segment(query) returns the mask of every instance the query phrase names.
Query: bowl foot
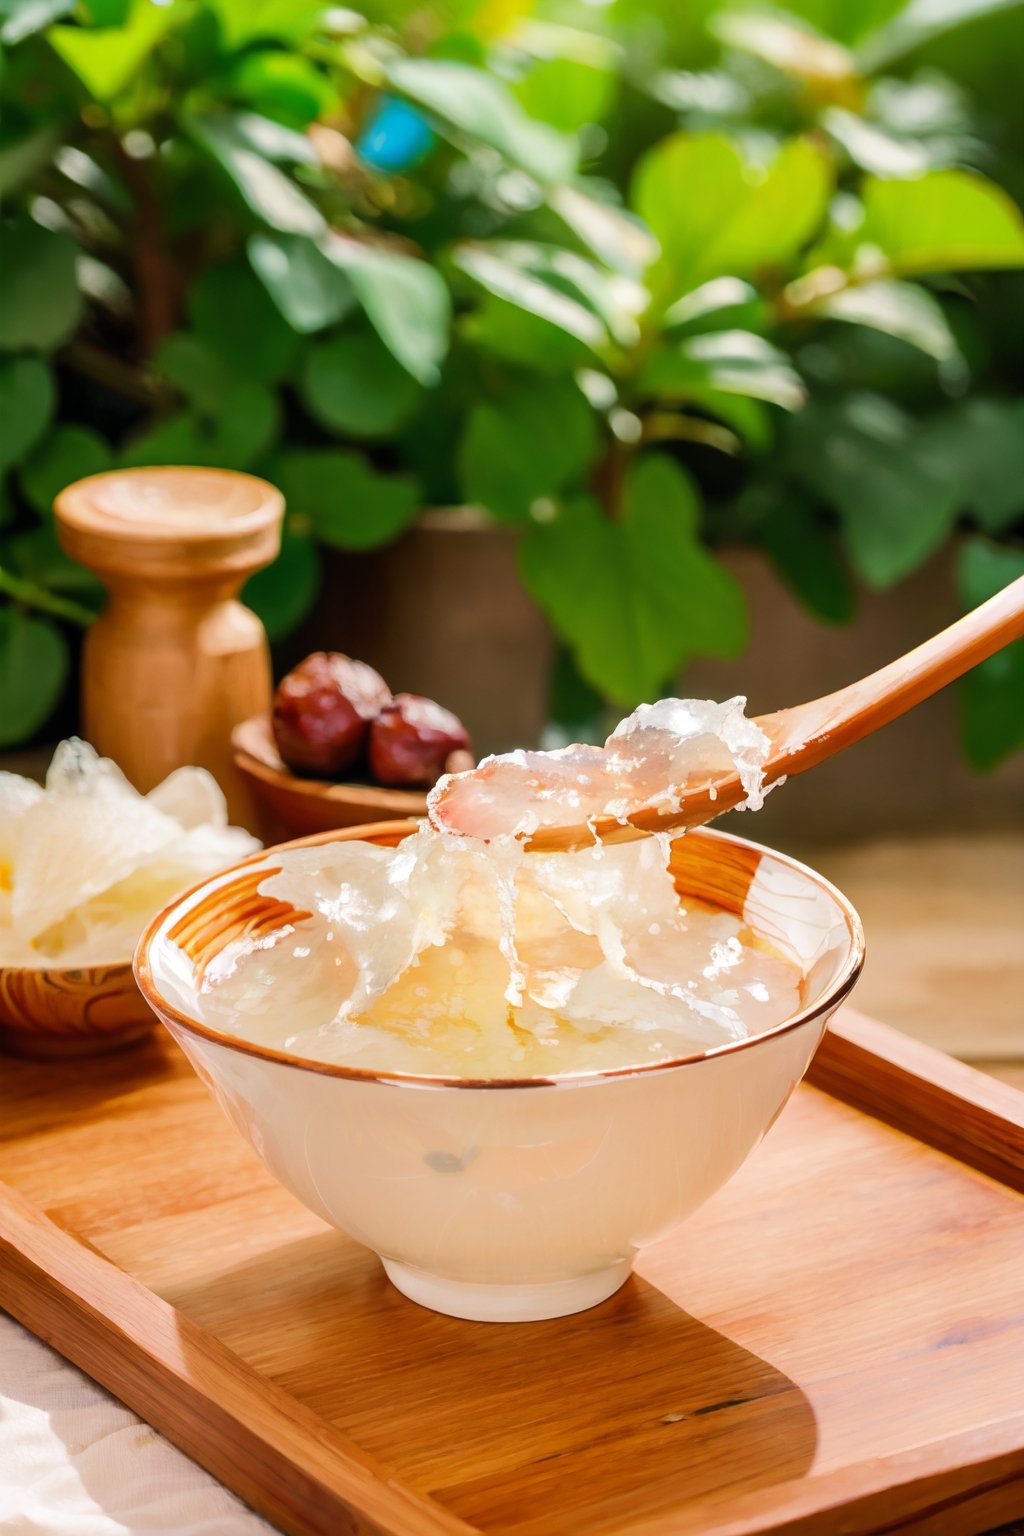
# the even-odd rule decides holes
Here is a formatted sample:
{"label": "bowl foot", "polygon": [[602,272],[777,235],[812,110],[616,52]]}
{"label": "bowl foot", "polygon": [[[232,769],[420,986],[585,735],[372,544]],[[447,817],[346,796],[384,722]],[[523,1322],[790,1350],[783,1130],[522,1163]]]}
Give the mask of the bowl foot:
{"label": "bowl foot", "polygon": [[526,1322],[565,1316],[591,1308],[614,1294],[627,1281],[632,1269],[631,1261],[623,1260],[605,1269],[566,1279],[539,1284],[488,1284],[453,1280],[389,1259],[382,1259],[383,1267],[395,1287],[409,1299],[426,1308],[455,1317],[485,1322]]}

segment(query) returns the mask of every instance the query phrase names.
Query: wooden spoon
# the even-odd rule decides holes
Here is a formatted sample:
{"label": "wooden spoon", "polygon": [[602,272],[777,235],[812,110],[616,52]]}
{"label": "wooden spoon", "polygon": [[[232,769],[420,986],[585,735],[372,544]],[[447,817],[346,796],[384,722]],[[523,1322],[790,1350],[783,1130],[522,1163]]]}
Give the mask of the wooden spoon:
{"label": "wooden spoon", "polygon": [[[1024,634],[1024,576],[991,599],[903,657],[843,689],[807,703],[756,718],[772,748],[764,768],[764,784],[808,770],[895,719]],[[540,852],[562,851],[590,845],[596,840],[615,843],[651,833],[698,826],[736,807],[746,796],[737,774],[729,773],[682,791],[674,809],[640,810],[624,822],[606,816],[589,824],[539,828],[526,842],[529,849]]]}

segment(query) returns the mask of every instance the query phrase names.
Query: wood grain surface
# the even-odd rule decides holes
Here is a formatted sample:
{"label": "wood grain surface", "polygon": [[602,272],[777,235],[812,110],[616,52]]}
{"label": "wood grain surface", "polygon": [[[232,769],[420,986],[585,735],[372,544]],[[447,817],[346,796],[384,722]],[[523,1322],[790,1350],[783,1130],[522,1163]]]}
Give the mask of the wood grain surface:
{"label": "wood grain surface", "polygon": [[1024,1094],[930,1047],[868,1019],[848,1013],[834,1019],[811,1066],[808,1079],[829,1092],[999,1180],[1017,1191],[1024,1192]]}
{"label": "wood grain surface", "polygon": [[734,1180],[672,1238],[646,1251],[628,1286],[598,1309],[569,1319],[508,1327],[459,1321],[414,1307],[388,1285],[374,1256],[326,1226],[275,1185],[163,1034],[134,1052],[81,1066],[0,1063],[0,1303],[102,1382],[288,1532],[533,1536],[742,1536],[781,1531],[827,1536],[894,1530],[925,1536],[971,1536],[1024,1515],[1024,1201],[1016,1191],[1024,1161],[1019,1095],[846,1012],[780,1122]]}
{"label": "wood grain surface", "polygon": [[80,967],[44,967],[0,966],[0,1049],[35,1058],[75,1057],[102,1054],[129,1046],[157,1026],[157,1020],[140,993],[129,963]]}

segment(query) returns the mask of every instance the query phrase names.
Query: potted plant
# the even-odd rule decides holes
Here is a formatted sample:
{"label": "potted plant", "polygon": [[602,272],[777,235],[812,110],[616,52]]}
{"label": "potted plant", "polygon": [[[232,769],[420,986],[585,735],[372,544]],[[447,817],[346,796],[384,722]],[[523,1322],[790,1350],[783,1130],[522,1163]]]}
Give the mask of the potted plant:
{"label": "potted plant", "polygon": [[[1,739],[9,745],[43,726],[65,681],[68,624],[87,622],[100,597],[57,549],[47,510],[61,484],[114,463],[213,463],[263,472],[283,487],[290,508],[281,560],[246,592],[276,637],[295,631],[318,597],[325,549],[357,554],[390,545],[428,506],[462,504],[484,509],[495,572],[512,566],[559,641],[555,711],[574,728],[664,690],[694,658],[740,656],[748,640],[747,599],[721,553],[735,543],[758,547],[823,624],[849,620],[858,585],[885,591],[966,529],[957,562],[966,603],[1019,573],[1021,402],[1006,397],[1000,361],[1003,280],[976,275],[1024,265],[1024,225],[962,98],[945,78],[899,74],[902,61],[982,5],[944,6],[941,24],[912,3],[874,28],[851,16],[841,40],[794,19],[710,7],[706,23],[621,3],[565,24],[530,6],[505,23],[484,3],[446,13],[398,5],[386,23],[349,11],[241,6],[237,0],[60,0],[7,8],[10,103],[0,155],[7,279],[0,303],[1,462],[6,474],[0,573]],[[1013,656],[979,673],[965,692],[969,751],[988,766],[1021,740],[1022,669]],[[532,657],[538,699],[549,646],[522,599],[510,681],[489,683],[500,701],[524,686],[524,655]],[[353,579],[393,635],[403,598],[392,561]],[[408,626],[413,642],[457,605],[459,591]],[[410,536],[429,541],[436,518]]]}

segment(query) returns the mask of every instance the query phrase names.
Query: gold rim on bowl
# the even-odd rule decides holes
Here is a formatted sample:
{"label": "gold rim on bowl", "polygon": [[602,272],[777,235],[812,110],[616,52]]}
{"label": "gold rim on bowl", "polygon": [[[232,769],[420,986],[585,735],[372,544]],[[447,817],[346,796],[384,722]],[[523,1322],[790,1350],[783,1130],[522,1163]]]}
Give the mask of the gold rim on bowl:
{"label": "gold rim on bowl", "polygon": [[[474,1078],[397,1072],[381,1072],[314,1060],[232,1036],[190,1017],[164,998],[153,979],[150,961],[151,948],[163,929],[188,911],[195,898],[212,886],[214,891],[230,886],[229,877],[290,850],[338,841],[358,840],[393,846],[418,828],[416,821],[388,821],[312,834],[266,849],[204,880],[178,896],[149,922],[140,939],[134,957],[134,974],[143,997],[159,1018],[172,1020],[182,1031],[251,1057],[351,1081],[432,1088],[503,1089],[582,1086],[611,1078],[632,1077],[657,1073],[732,1054],[794,1030],[836,1009],[851,991],[864,965],[865,947],[863,927],[856,909],[831,882],[793,857],[727,833],[700,827],[684,834],[687,845],[711,840],[740,857],[751,878],[763,858],[767,856],[807,879],[834,902],[844,922],[850,942],[849,953],[833,983],[818,1001],[768,1029],[671,1060],[558,1075],[520,1078]],[[267,868],[266,877],[280,871]]]}

